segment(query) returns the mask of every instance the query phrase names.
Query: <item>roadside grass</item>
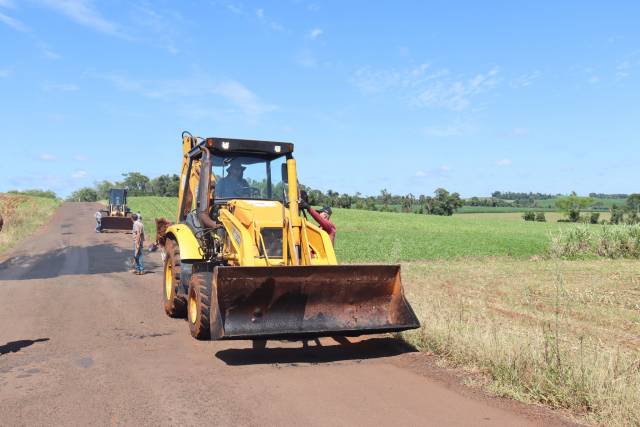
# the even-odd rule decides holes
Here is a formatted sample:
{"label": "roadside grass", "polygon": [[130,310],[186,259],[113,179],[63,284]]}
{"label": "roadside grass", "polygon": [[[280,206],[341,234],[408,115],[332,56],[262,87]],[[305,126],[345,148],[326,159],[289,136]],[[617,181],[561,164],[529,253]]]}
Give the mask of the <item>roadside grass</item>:
{"label": "roadside grass", "polygon": [[0,213],[4,220],[4,225],[0,235],[0,253],[4,252],[12,247],[18,242],[29,235],[39,227],[46,223],[60,205],[61,202],[57,199],[0,193]]}
{"label": "roadside grass", "polygon": [[535,261],[501,257],[495,258],[404,263],[403,276],[407,295],[422,323],[422,329],[402,334],[404,338],[420,350],[439,355],[447,364],[464,368],[484,375],[486,388],[496,394],[528,402],[542,403],[555,408],[567,408],[588,422],[618,426],[640,425],[640,266],[637,261],[623,260],[559,261]]}

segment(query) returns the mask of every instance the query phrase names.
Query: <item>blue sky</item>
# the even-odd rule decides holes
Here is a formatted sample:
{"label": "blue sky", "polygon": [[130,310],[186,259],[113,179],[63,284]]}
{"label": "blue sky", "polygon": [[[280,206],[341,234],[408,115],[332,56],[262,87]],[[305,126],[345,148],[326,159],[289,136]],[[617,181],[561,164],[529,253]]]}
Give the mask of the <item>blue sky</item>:
{"label": "blue sky", "polygon": [[496,2],[410,1],[180,1],[0,0],[0,141],[1,147],[0,189],[50,188],[62,195],[101,179],[118,179],[122,172],[139,171],[150,176],[179,172],[181,130],[198,135],[290,141],[295,143],[301,181],[317,189],[375,194],[384,187],[394,193],[430,194],[437,186],[460,192],[463,196],[488,195],[494,190],[557,192],[633,192],[639,190],[640,126],[640,3],[633,1]]}

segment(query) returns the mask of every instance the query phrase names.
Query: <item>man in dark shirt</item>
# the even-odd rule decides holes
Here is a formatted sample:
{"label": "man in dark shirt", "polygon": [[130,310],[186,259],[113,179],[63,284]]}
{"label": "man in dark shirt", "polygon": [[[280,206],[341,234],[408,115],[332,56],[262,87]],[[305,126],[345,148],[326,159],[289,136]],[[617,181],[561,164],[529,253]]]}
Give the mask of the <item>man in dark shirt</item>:
{"label": "man in dark shirt", "polygon": [[318,211],[314,210],[306,201],[302,200],[299,203],[299,207],[306,210],[314,219],[325,232],[327,232],[331,240],[332,244],[334,243],[336,231],[336,226],[331,222],[330,218],[332,214],[332,210],[329,206],[325,206]]}
{"label": "man in dark shirt", "polygon": [[249,186],[248,182],[243,177],[243,173],[246,168],[241,163],[239,159],[233,159],[227,169],[227,176],[223,178],[217,183],[215,188],[216,196],[224,198],[233,197],[240,197],[245,196]]}

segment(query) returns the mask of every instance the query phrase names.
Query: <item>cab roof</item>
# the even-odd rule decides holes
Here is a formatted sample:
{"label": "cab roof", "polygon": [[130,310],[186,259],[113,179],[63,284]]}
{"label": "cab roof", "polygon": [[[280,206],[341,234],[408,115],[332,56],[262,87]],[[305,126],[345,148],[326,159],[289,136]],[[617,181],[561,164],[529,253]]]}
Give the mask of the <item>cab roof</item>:
{"label": "cab roof", "polygon": [[238,139],[214,137],[210,137],[205,139],[201,144],[211,150],[214,155],[220,155],[227,156],[230,154],[260,154],[269,157],[278,157],[285,154],[289,154],[293,152],[294,146],[292,143],[272,141],[251,140],[245,139]]}

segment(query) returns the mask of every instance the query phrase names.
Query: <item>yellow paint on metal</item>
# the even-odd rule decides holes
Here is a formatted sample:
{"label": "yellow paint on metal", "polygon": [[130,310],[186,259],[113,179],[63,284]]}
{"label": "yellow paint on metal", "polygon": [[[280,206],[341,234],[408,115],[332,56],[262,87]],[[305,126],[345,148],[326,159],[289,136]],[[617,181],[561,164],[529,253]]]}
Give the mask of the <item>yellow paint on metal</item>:
{"label": "yellow paint on metal", "polygon": [[171,295],[173,287],[173,272],[172,265],[169,259],[167,259],[165,266],[165,291],[166,299],[169,300],[171,299]]}
{"label": "yellow paint on metal", "polygon": [[190,228],[183,224],[175,224],[167,228],[167,236],[175,239],[178,243],[181,260],[184,261],[203,260],[203,252],[198,242]]}
{"label": "yellow paint on metal", "polygon": [[196,324],[198,310],[197,303],[195,296],[190,294],[189,296],[188,305],[188,310],[189,320],[192,324]]}

